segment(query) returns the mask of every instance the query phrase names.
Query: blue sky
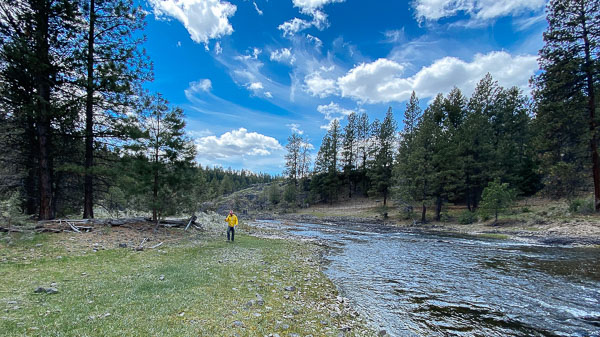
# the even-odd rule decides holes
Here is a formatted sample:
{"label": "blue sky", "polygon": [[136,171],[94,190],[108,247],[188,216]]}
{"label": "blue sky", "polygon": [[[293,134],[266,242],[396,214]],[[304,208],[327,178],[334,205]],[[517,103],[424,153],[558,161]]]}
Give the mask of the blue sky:
{"label": "blue sky", "polygon": [[186,114],[189,133],[198,148],[198,162],[205,166],[219,166],[278,174],[283,171],[286,138],[294,131],[301,133],[317,150],[328,125],[334,118],[343,121],[351,111],[366,111],[372,119],[382,119],[388,107],[392,107],[397,120],[401,122],[406,101],[414,89],[424,106],[438,92],[447,93],[454,85],[470,95],[476,83],[488,72],[503,86],[518,86],[528,93],[528,80],[537,70],[537,52],[542,45],[542,33],[546,26],[544,11],[546,0],[416,0],[412,1],[316,0],[140,0],[148,12],[145,47],[154,64],[155,80],[146,86],[149,90],[160,92],[173,104],[182,107]]}

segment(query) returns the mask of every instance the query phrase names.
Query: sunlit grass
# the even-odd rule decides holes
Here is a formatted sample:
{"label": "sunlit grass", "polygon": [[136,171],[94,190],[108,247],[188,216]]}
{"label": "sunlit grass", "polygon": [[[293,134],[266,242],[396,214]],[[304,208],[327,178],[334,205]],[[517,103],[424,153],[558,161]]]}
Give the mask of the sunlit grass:
{"label": "sunlit grass", "polygon": [[[236,242],[231,245],[220,238],[203,240],[138,252],[128,249],[111,249],[85,254],[72,254],[62,251],[57,240],[43,234],[38,238],[2,246],[2,254],[6,259],[0,265],[0,335],[9,336],[230,336],[261,336],[276,332],[283,336],[291,334],[337,335],[338,329],[350,317],[344,316],[331,318],[324,306],[335,305],[335,287],[319,270],[317,259],[318,247],[279,240],[260,239],[244,235],[236,235]],[[60,291],[56,294],[33,293],[37,287],[49,288],[52,284]],[[32,254],[32,250],[38,252],[23,261],[23,254]],[[297,291],[285,291],[286,286],[295,286]],[[260,296],[265,304],[256,303]],[[233,325],[237,321],[242,322],[240,327]],[[56,254],[64,254],[59,259]]]}

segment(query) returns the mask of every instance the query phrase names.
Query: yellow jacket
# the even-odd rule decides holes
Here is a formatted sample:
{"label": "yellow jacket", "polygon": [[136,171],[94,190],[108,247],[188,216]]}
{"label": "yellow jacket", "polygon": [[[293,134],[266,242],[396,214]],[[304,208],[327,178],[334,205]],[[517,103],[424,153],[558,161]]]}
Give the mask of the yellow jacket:
{"label": "yellow jacket", "polygon": [[227,223],[228,221],[229,227],[236,227],[234,226],[238,225],[238,219],[236,215],[234,214],[229,214],[225,220]]}

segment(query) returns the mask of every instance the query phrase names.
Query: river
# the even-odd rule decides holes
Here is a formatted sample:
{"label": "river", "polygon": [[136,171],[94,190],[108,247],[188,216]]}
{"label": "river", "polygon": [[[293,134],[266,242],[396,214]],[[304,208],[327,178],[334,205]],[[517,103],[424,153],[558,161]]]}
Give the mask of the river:
{"label": "river", "polygon": [[328,262],[325,272],[334,282],[342,296],[347,297],[358,312],[369,320],[376,330],[385,330],[390,336],[600,336],[600,248],[586,248],[545,246],[525,242],[422,233],[371,229],[301,223],[286,225],[276,221],[258,221],[257,226],[281,229],[298,236],[322,240],[331,248],[325,257]]}

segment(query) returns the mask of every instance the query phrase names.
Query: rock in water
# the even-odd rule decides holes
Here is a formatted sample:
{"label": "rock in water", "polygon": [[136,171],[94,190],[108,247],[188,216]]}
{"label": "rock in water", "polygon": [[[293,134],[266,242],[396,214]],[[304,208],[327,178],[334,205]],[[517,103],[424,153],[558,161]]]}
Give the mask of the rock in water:
{"label": "rock in water", "polygon": [[42,287],[37,287],[39,288],[36,288],[34,292],[37,293],[42,293],[46,292],[46,289]]}
{"label": "rock in water", "polygon": [[54,288],[48,288],[47,290],[46,288],[46,293],[49,294],[54,294],[58,293],[58,289]]}

